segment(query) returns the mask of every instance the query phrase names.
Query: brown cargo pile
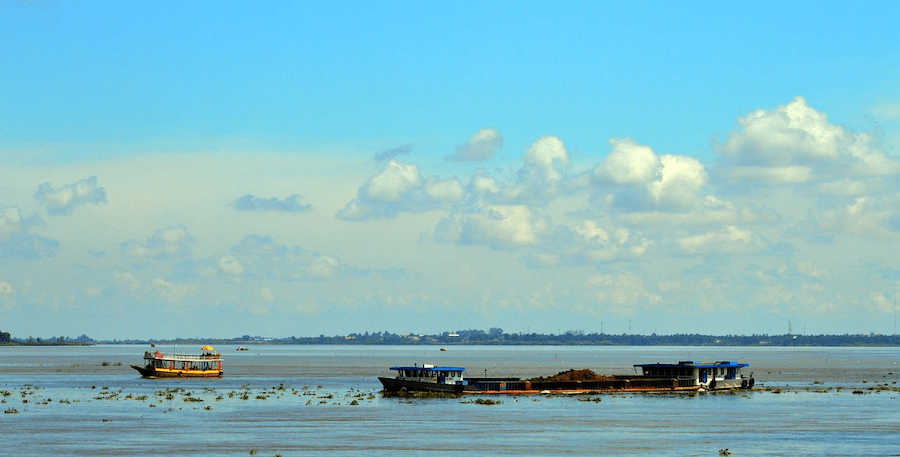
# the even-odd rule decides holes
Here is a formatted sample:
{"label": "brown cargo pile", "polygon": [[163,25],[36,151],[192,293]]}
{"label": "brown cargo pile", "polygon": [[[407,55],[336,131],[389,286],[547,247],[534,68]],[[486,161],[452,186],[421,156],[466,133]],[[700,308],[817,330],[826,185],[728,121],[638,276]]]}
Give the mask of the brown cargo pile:
{"label": "brown cargo pile", "polygon": [[542,381],[545,382],[562,382],[585,381],[611,381],[615,379],[614,377],[601,375],[597,374],[589,369],[573,370],[570,370],[561,372],[553,376],[546,378],[543,377],[533,378],[529,381],[536,382]]}

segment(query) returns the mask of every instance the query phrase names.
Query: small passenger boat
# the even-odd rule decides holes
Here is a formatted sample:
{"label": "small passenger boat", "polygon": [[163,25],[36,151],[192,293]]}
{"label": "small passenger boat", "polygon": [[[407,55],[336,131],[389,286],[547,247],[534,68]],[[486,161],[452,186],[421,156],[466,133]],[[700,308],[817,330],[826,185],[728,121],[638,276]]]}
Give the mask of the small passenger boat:
{"label": "small passenger boat", "polygon": [[439,367],[432,365],[391,367],[390,370],[398,372],[396,377],[378,377],[386,392],[431,392],[488,394],[495,393],[521,394],[542,393],[583,393],[609,391],[634,392],[723,390],[730,389],[751,389],[755,383],[754,377],[741,374],[741,370],[750,364],[727,361],[705,363],[694,361],[681,361],[673,364],[634,364],[635,369],[641,368],[642,374],[631,375],[599,376],[589,370],[572,370],[547,378],[522,379],[513,377],[501,378],[465,378],[465,367]]}
{"label": "small passenger boat", "polygon": [[202,353],[198,355],[178,354],[171,353],[167,354],[159,351],[152,352],[148,351],[144,353],[145,366],[130,365],[145,378],[170,377],[221,377],[223,373],[223,360],[220,353],[216,353],[212,346],[202,346]]}

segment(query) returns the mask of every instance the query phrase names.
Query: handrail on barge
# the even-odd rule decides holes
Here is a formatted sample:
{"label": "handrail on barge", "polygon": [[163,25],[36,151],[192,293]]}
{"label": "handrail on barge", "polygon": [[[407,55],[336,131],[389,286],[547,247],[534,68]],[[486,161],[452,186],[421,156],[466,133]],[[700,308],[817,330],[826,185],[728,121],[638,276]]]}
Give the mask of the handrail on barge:
{"label": "handrail on barge", "polygon": [[156,352],[152,353],[147,351],[144,356],[145,359],[151,358],[165,360],[178,360],[201,361],[217,360],[221,358],[221,353],[211,353],[199,355],[191,354],[165,354],[161,352]]}

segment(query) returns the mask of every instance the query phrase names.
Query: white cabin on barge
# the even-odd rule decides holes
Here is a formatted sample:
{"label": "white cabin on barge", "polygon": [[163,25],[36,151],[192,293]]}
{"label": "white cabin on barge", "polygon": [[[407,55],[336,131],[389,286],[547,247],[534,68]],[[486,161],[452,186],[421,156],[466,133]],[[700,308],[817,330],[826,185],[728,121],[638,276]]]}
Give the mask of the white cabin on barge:
{"label": "white cabin on barge", "polygon": [[707,363],[696,361],[680,361],[676,364],[635,364],[635,368],[641,368],[645,377],[676,378],[680,380],[691,380],[694,386],[708,390],[739,389],[739,388],[748,389],[753,387],[755,383],[752,373],[748,376],[741,373],[742,368],[749,367],[749,364],[732,361],[719,361]]}
{"label": "white cabin on barge", "polygon": [[379,377],[386,391],[422,391],[445,392],[459,392],[468,388],[468,383],[465,379],[465,367],[440,367],[424,363],[422,366],[401,366],[391,367],[390,370],[398,372],[395,378]]}

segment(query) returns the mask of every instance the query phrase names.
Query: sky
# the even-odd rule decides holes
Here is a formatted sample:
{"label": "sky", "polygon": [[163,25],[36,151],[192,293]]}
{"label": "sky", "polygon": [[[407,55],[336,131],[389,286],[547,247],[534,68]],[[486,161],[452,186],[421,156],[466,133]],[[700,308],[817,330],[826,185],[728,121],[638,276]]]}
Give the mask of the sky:
{"label": "sky", "polygon": [[508,333],[759,334],[896,334],[900,276],[900,55],[897,2],[745,2],[493,1],[169,2],[0,1],[0,329],[20,338],[87,335],[96,339],[225,338],[244,335],[296,337],[372,332],[420,333],[499,328]]}

